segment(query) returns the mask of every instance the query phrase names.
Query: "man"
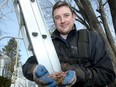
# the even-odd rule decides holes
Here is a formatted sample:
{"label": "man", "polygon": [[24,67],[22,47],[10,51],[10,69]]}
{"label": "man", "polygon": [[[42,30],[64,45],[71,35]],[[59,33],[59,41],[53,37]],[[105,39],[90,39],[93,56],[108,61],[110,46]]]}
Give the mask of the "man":
{"label": "man", "polygon": [[[62,70],[64,72],[59,72],[59,76],[60,75],[63,74],[65,74],[63,79],[61,83],[59,85],[58,83],[53,77],[53,75],[58,75],[58,74],[54,73],[55,74],[51,75],[50,76],[45,66],[41,65],[38,64],[36,59],[35,56],[30,57],[23,66],[23,72],[25,77],[30,80],[35,81],[38,85],[50,87],[56,87],[60,86],[63,87],[67,86],[78,87],[104,87],[109,84],[115,79],[115,75],[111,61],[110,57],[107,51],[104,40],[98,35],[98,33],[93,32],[85,30],[82,30],[76,31],[76,28],[74,23],[75,21],[75,15],[69,4],[68,4],[64,1],[59,1],[54,5],[52,13],[53,17],[53,18],[56,28],[52,35],[52,39],[57,53],[60,61]],[[87,55],[80,55],[80,51],[81,47],[78,47],[81,45],[77,45],[80,37],[78,35],[80,31],[82,31],[87,32],[87,36],[88,40],[87,44],[83,45],[88,48],[86,49],[82,49],[82,53],[87,51]],[[64,75],[60,76],[62,77]]]}

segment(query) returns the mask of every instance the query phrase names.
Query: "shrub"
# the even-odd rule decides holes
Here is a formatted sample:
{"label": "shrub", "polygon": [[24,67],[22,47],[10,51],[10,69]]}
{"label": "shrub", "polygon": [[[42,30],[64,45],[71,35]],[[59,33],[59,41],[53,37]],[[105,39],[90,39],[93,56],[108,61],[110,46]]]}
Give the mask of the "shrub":
{"label": "shrub", "polygon": [[11,80],[5,77],[0,76],[0,87],[10,87],[11,84]]}

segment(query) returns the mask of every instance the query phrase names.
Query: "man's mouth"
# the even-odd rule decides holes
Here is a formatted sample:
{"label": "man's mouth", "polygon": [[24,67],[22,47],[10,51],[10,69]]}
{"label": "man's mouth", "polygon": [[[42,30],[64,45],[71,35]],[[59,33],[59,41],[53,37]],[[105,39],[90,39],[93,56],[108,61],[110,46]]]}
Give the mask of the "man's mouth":
{"label": "man's mouth", "polygon": [[66,25],[61,25],[62,28],[66,28],[68,26]]}

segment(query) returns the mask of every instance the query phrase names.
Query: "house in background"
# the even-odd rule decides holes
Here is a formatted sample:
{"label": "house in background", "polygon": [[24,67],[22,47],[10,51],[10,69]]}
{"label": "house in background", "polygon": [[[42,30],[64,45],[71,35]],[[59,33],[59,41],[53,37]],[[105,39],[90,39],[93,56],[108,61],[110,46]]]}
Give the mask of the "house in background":
{"label": "house in background", "polygon": [[0,76],[6,77],[10,78],[11,74],[6,68],[6,66],[10,61],[11,63],[11,61],[9,57],[5,55],[1,55],[0,53]]}
{"label": "house in background", "polygon": [[10,87],[38,87],[34,82],[30,81],[23,76],[22,69],[22,65],[21,62],[17,68],[16,67],[17,73],[16,71],[16,75],[15,77],[15,72],[12,76],[12,82]]}

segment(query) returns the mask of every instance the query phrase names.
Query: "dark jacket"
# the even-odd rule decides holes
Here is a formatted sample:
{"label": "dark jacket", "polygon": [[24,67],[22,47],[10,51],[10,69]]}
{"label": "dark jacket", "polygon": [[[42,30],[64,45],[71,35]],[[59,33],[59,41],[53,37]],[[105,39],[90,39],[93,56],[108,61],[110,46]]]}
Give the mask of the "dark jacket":
{"label": "dark jacket", "polygon": [[[77,29],[73,29],[69,34],[66,40],[65,41],[62,37],[61,39],[60,33],[56,30],[55,31],[52,35],[52,39],[57,53],[62,66],[62,70],[67,70],[72,69],[76,71],[77,79],[77,81],[73,87],[104,87],[108,84],[112,82],[115,78],[115,75],[112,64],[111,59],[107,51],[107,49],[104,40],[98,35],[99,34],[94,32],[88,31],[87,30],[88,34],[88,48],[87,50],[88,56],[86,56],[82,58],[79,57],[78,53],[78,49],[79,47],[77,45],[79,36],[78,35],[78,31],[75,30]],[[23,66],[23,70],[24,76],[28,79],[33,81],[32,71],[34,66],[38,64],[36,59],[35,56],[33,56],[29,58]],[[67,64],[67,67],[63,66],[63,64]]]}

